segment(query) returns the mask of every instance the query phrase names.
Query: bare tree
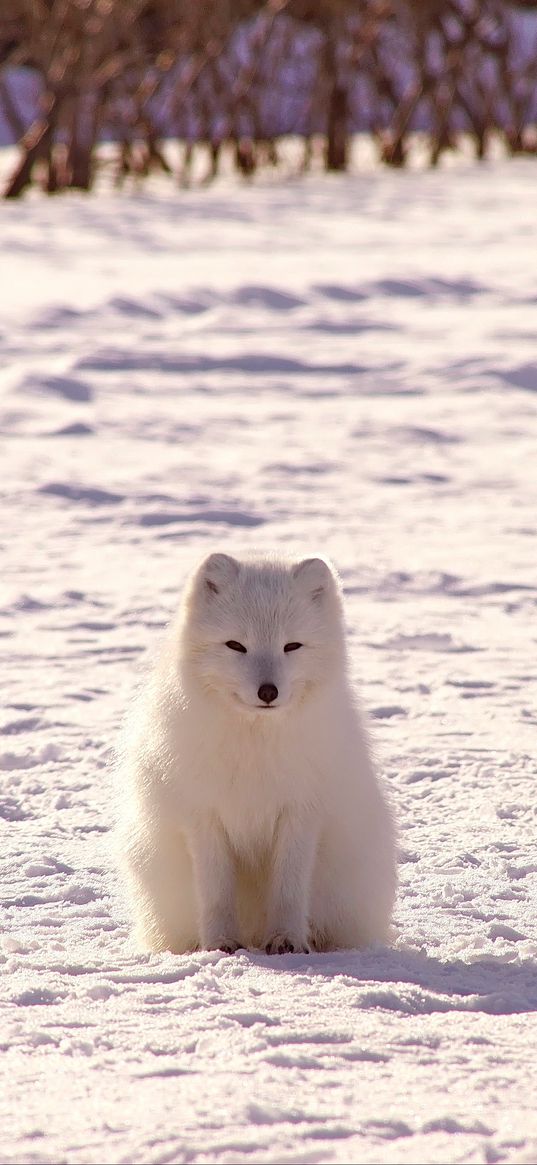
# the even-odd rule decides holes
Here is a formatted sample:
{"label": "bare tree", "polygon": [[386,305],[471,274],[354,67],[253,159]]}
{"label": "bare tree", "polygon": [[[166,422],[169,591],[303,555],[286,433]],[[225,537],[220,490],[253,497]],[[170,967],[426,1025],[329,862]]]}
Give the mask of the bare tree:
{"label": "bare tree", "polygon": [[[529,47],[520,32],[520,12],[533,10],[537,25],[537,4],[524,0],[195,0],[3,0],[0,9],[0,107],[20,154],[4,195],[13,199],[36,181],[49,193],[70,187],[89,191],[94,182],[103,136],[116,143],[115,180],[144,177],[154,169],[171,173],[165,140],[174,136],[185,144],[179,181],[191,181],[193,150],[203,143],[210,160],[202,182],[215,178],[223,150],[229,151],[239,172],[248,179],[259,165],[277,164],[277,137],[293,131],[304,135],[304,166],[314,156],[313,143],[321,142],[324,168],[336,171],[348,169],[352,132],[369,129],[378,143],[381,161],[392,166],[405,166],[413,131],[426,128],[430,141],[430,161],[434,166],[465,132],[475,143],[476,157],[485,158],[493,133],[502,135],[510,152],[536,151],[537,36]],[[29,69],[39,88],[37,117],[27,128],[12,80],[19,68]]]}

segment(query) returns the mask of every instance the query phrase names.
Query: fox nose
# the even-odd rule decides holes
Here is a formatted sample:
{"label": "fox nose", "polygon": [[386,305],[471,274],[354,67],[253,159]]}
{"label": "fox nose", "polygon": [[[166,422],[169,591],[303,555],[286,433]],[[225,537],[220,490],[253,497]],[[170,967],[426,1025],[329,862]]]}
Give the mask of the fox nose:
{"label": "fox nose", "polygon": [[258,698],[266,704],[269,705],[278,697],[278,689],[273,683],[262,683],[258,690]]}

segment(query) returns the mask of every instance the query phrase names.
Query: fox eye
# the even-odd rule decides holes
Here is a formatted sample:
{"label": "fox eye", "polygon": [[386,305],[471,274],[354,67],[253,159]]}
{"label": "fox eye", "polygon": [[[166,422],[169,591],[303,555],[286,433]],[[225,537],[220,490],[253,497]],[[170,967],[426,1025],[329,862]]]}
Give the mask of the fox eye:
{"label": "fox eye", "polygon": [[225,645],[230,649],[239,652],[244,653],[248,652],[247,651],[246,647],[240,643],[234,640],[229,640],[231,641],[227,641]]}
{"label": "fox eye", "polygon": [[284,647],[284,652],[286,653],[298,650],[300,648],[304,645],[296,641],[295,642],[287,643]]}

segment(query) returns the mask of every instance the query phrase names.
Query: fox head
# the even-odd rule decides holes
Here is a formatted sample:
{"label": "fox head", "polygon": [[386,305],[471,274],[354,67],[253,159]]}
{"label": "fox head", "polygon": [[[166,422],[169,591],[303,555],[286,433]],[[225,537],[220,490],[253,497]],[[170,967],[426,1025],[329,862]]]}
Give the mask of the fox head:
{"label": "fox head", "polygon": [[238,559],[223,553],[212,553],[200,566],[194,575],[183,606],[182,653],[188,672],[204,690],[246,716],[273,717],[294,705],[306,701],[319,687],[328,683],[341,663],[345,650],[340,586],[335,572],[324,558],[317,557],[292,561],[279,558]]}

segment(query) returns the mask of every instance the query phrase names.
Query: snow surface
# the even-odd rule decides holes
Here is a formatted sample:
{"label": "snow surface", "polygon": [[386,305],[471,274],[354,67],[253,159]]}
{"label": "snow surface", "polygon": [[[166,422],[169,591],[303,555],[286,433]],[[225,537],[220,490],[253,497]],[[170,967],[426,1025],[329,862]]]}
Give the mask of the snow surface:
{"label": "snow surface", "polygon": [[[536,393],[535,168],[530,159],[438,171],[216,187],[179,196],[159,185],[142,194],[28,200],[2,207],[1,407],[3,519],[1,629],[5,700],[0,727],[3,896],[0,1127],[0,1158],[5,1163],[536,1162],[537,856],[535,848],[536,630]],[[109,841],[114,809],[110,759],[121,716],[193,562],[204,552],[253,545],[327,551],[344,576],[352,660],[401,827],[401,877],[396,948],[316,956],[145,956],[133,951]]]}

